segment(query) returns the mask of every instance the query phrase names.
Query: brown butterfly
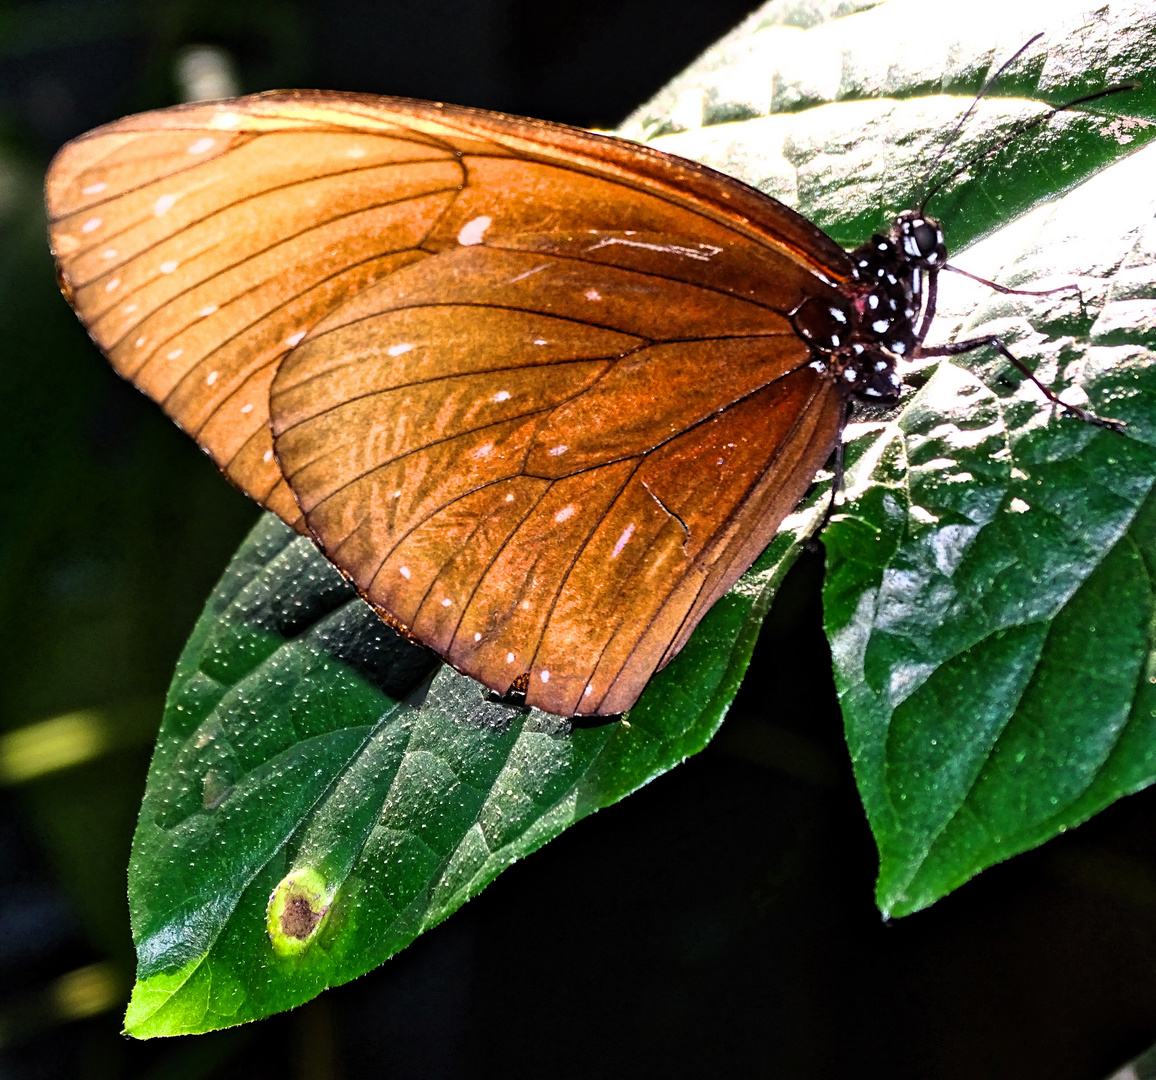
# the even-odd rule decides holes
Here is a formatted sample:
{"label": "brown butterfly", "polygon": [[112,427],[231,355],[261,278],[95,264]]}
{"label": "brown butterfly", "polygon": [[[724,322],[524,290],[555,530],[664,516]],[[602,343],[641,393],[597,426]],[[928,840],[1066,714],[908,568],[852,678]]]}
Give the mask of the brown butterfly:
{"label": "brown butterfly", "polygon": [[385,620],[489,687],[556,714],[620,714],[635,702],[650,676],[678,653],[704,614],[758,556],[836,446],[851,396],[880,401],[898,396],[897,360],[917,353],[934,313],[936,275],[947,259],[940,226],[916,209],[851,254],[791,209],[720,173],[639,145],[556,124],[403,99],[302,91],[154,111],[105,126],[65,146],[46,180],[52,244],[65,294],[118,372],[158,402],[239,488],[314,540]]}

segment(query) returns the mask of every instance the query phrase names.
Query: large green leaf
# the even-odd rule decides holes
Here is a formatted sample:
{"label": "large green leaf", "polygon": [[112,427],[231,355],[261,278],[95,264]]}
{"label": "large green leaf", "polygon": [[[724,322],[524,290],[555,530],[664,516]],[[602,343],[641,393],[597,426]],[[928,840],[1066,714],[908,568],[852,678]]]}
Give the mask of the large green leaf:
{"label": "large green leaf", "polygon": [[[673,84],[635,123],[658,130],[689,108],[741,113],[755,57],[774,71],[773,93],[786,104],[924,87],[946,69],[948,86],[979,86],[993,57],[1009,55],[1033,33],[1044,30],[1046,52],[1031,54],[996,84],[1000,96],[1038,86],[1039,96],[1059,102],[1122,79],[1140,79],[1142,87],[1101,102],[1090,115],[1063,114],[976,165],[976,158],[1038,112],[1020,101],[985,100],[934,177],[973,163],[930,204],[954,246],[1000,230],[953,261],[973,273],[1030,289],[1076,283],[1078,290],[1038,298],[993,296],[989,289],[946,275],[931,343],[996,333],[1054,390],[1128,423],[1126,435],[1090,428],[1045,407],[1040,392],[989,349],[922,368],[927,385],[896,417],[851,426],[849,503],[827,533],[826,615],[855,775],[882,857],[877,899],[884,913],[905,914],[927,905],[987,865],[1034,846],[1156,778],[1156,735],[1150,698],[1152,514],[1148,499],[1156,465],[1156,373],[1150,353],[1156,321],[1153,151],[1140,149],[1151,137],[1156,14],[1151,5],[1104,8],[1092,15],[1054,5],[1019,4],[984,21],[973,8],[937,9],[932,22],[916,4],[893,3],[804,31],[759,16]],[[843,103],[664,136],[655,141],[727,168],[793,201],[847,244],[914,201],[961,100],[918,92],[905,100]],[[922,27],[919,52],[903,48],[903,24]],[[1130,153],[1117,164],[1074,189],[1093,169]],[[1020,210],[1057,195],[1063,197],[1013,221]],[[813,66],[815,38],[822,38],[824,64]],[[994,50],[958,48],[968,39]]]}
{"label": "large green leaf", "polygon": [[992,363],[942,363],[900,416],[889,424],[863,425],[852,445],[861,465],[852,471],[850,504],[827,534],[826,615],[856,777],[882,856],[877,898],[883,911],[904,914],[930,903],[986,866],[1038,844],[1156,779],[1156,687],[1151,686],[1156,548],[1156,371],[1151,352],[1156,331],[1156,196],[1151,187],[1156,147],[1125,160],[975,251],[975,264],[1010,266],[1013,279],[1047,273],[1080,281],[1082,296],[1026,306],[1009,297],[977,307],[958,334],[999,332],[1048,383],[1080,383],[1096,411],[1127,421],[1126,435],[1094,428],[1043,408],[1038,390],[1013,372],[1006,385]]}
{"label": "large green leaf", "polygon": [[[988,237],[952,262],[986,278],[1029,289],[1074,283],[1079,289],[1039,298],[993,296],[990,289],[945,274],[931,344],[996,333],[1064,399],[1127,421],[1127,434],[1102,431],[1057,414],[1032,385],[990,349],[921,367],[913,381],[930,381],[896,416],[851,426],[848,501],[827,532],[826,618],[856,780],[882,857],[876,900],[886,915],[918,911],[987,866],[1042,842],[1156,778],[1150,625],[1154,614],[1151,488],[1156,470],[1156,373],[1150,354],[1156,323],[1156,241],[1150,141],[1156,89],[1156,9],[1150,4],[1104,7],[1090,14],[1073,5],[1035,4],[927,8],[904,0],[801,29],[798,8],[770,5],[633,117],[637,131],[664,131],[688,114],[743,115],[760,86],[785,108],[814,108],[663,135],[654,142],[726,169],[795,204],[848,245],[916,201],[927,179],[950,178],[931,203],[953,248]],[[1002,77],[939,165],[930,167],[965,101],[954,92],[979,88],[996,61],[1042,30],[1042,45]],[[998,145],[1041,110],[1007,95],[1025,93],[1058,103],[1128,78],[1141,87],[1096,103],[1088,114],[1064,113],[1005,146]],[[901,99],[817,104],[884,92]],[[1020,211],[1059,196],[1020,219]],[[774,74],[760,83],[757,65]]]}
{"label": "large green leaf", "polygon": [[[129,886],[139,970],[126,1028],[137,1037],[210,1030],[289,1008],[375,967],[453,911],[508,866],[587,814],[616,801],[703,747],[716,730],[746,667],[767,603],[795,550],[793,534],[783,533],[732,593],[712,609],[692,644],[651,683],[627,720],[574,729],[563,719],[488,702],[485,690],[383,625],[310,543],[267,514],[242,546],[213,595],[179,663],[170,693],[134,844]],[[812,526],[818,492],[796,519],[799,530]]]}
{"label": "large green leaf", "polygon": [[[140,969],[126,1025],[137,1036],[208,1030],[285,1009],[372,968],[476,893],[505,867],[587,813],[615,801],[705,745],[733,697],[771,593],[817,517],[818,489],[759,563],[710,614],[678,660],[657,677],[624,722],[585,728],[487,703],[479,686],[433,663],[386,631],[303,539],[266,520],[242,547],[199,622],[174,678],[134,848],[130,888]],[[1138,748],[1112,780],[1093,751],[1122,729],[1120,680],[1100,654],[1128,657],[1128,696],[1150,617],[1138,512],[1152,483],[1151,411],[1143,346],[1121,343],[1144,312],[1112,305],[1146,296],[1142,273],[1129,278],[1119,267],[1152,211],[1127,185],[1110,188],[1108,209],[1083,217],[1061,214],[1041,255],[1023,222],[989,239],[1002,252],[974,265],[1012,281],[1077,274],[1082,293],[997,305],[984,314],[1057,389],[1081,381],[1096,407],[1129,422],[1126,436],[1091,428],[1046,409],[1029,388],[982,356],[942,364],[899,418],[882,415],[853,431],[849,500],[829,531],[828,613],[856,774],[883,857],[880,905],[898,913],[924,904],[988,863],[1035,842],[1149,778],[1140,768],[1145,732],[1124,726]],[[1048,30],[1047,50],[1032,53],[982,106],[936,171],[947,176],[1045,110],[1023,96],[1058,100],[1153,69],[1152,7],[1078,17],[1057,4],[985,18],[898,1],[844,16],[850,5],[770,5],[629,121],[625,132],[726,169],[798,205],[843,243],[857,243],[915,197],[946,131],[991,69],[1038,29]],[[1062,193],[1148,140],[1153,89],[1107,100],[1096,114],[1064,114],[951,180],[932,205],[954,247],[999,229],[1032,205]],[[1029,777],[989,790],[973,781],[995,740]],[[1144,165],[1137,154],[1063,201],[1078,208],[1086,191]],[[1105,587],[1117,589],[1106,618],[1088,609]],[[1077,256],[1087,235],[1105,240],[1092,261]],[[1033,786],[1047,767],[1067,778],[1045,791]],[[1097,653],[1079,634],[1095,621]],[[1019,814],[1015,841],[1002,822]],[[945,287],[945,308],[965,305]],[[1007,251],[1032,253],[1011,268]],[[937,333],[963,327],[949,316]]]}

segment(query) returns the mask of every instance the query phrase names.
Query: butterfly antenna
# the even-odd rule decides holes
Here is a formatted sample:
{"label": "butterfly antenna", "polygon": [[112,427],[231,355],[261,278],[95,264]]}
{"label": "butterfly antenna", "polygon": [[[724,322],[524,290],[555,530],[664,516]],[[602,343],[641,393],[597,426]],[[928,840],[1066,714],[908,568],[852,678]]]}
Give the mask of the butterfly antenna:
{"label": "butterfly antenna", "polygon": [[[1006,136],[975,158],[965,163],[935,184],[931,189],[917,204],[918,211],[922,212],[927,203],[950,181],[1030,131],[1050,121],[1056,113],[1068,110],[1118,93],[1140,89],[1142,84],[1135,82],[1127,82],[1104,88],[1053,107],[1047,112],[1022,123]],[[936,161],[942,157],[942,150]]]}
{"label": "butterfly antenna", "polygon": [[965,123],[981,101],[1004,74],[1023,54],[1027,49],[1044,36],[1042,32],[1031,37],[993,74],[988,78],[941,145],[920,186],[919,195],[915,202],[920,213],[931,196],[923,198],[922,192],[928,180],[935,172],[945,153],[958,137]]}

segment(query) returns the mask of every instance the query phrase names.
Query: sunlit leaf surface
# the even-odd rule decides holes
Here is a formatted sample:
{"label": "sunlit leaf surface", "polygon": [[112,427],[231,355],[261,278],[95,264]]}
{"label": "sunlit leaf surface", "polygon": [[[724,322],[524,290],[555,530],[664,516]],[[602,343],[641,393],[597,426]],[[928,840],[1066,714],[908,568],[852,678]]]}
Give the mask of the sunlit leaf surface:
{"label": "sunlit leaf surface", "polygon": [[944,361],[896,421],[855,430],[850,502],[828,533],[827,617],[853,761],[882,859],[878,898],[883,911],[902,914],[926,905],[990,864],[1037,844],[1156,779],[1156,695],[1151,664],[1156,512],[1151,493],[1156,467],[1156,366],[1151,362],[1156,309],[1152,174],[1156,157],[1150,148],[1131,157],[972,252],[975,263],[1006,267],[1010,278],[1045,276],[1079,281],[1081,293],[1022,306],[1014,297],[977,306],[959,334],[998,332],[1052,386],[1079,384],[1097,412],[1126,421],[1125,435],[1092,427],[1044,408],[1037,388],[983,356],[972,368]]}

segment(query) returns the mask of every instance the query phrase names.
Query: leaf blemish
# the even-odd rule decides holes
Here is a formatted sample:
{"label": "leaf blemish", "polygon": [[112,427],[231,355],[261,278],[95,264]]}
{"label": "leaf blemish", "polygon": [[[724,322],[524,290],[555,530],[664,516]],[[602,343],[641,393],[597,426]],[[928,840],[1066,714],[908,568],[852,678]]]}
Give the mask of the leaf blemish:
{"label": "leaf blemish", "polygon": [[285,876],[271,894],[266,915],[267,932],[275,951],[284,956],[300,954],[315,939],[332,905],[333,897],[326,894],[324,878],[314,869],[298,869]]}
{"label": "leaf blemish", "polygon": [[289,899],[280,917],[280,928],[283,934],[304,941],[313,934],[327,910],[315,911],[306,897],[298,895]]}

